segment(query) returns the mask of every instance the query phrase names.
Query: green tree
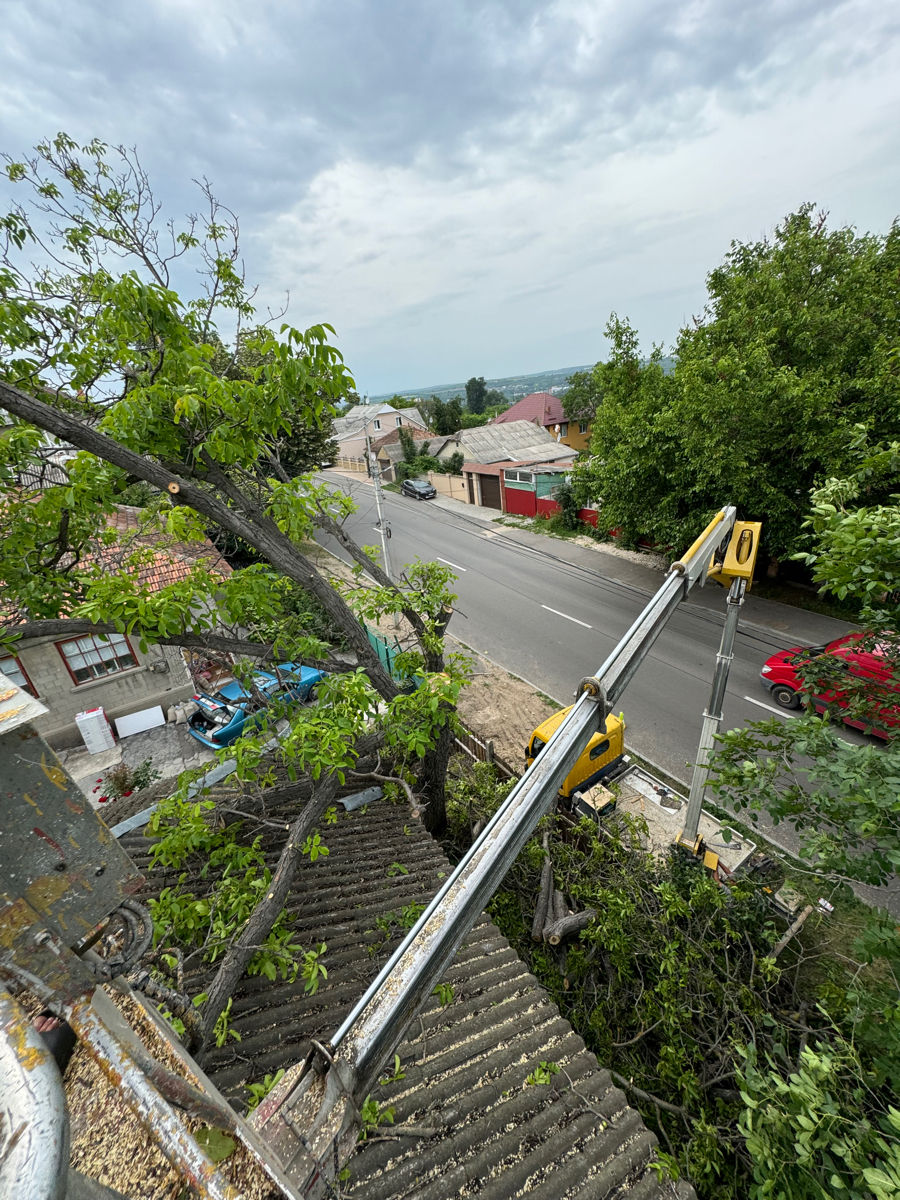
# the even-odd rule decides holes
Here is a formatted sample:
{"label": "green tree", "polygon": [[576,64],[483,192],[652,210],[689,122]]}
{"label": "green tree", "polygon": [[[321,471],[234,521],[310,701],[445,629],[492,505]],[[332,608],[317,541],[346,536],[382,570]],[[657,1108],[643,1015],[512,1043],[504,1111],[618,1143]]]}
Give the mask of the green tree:
{"label": "green tree", "polygon": [[591,371],[574,372],[568,379],[568,388],[562,397],[563,410],[570,421],[594,421],[602,398],[598,375],[596,368]]}
{"label": "green tree", "polygon": [[[5,605],[14,618],[4,642],[48,633],[127,631],[148,642],[221,648],[253,656],[300,657],[332,669],[326,702],[313,710],[271,708],[270,721],[289,716],[290,726],[275,753],[291,776],[302,775],[313,792],[287,837],[270,887],[232,927],[217,978],[202,1012],[200,1042],[213,1036],[236,980],[265,945],[279,961],[277,921],[304,848],[347,770],[381,751],[423,796],[428,826],[438,831],[443,823],[443,793],[461,664],[444,656],[443,634],[453,610],[448,571],[434,563],[411,564],[398,587],[343,528],[349,501],[306,475],[294,480],[278,469],[279,446],[298,428],[324,425],[353,384],[323,324],[302,332],[283,325],[280,338],[258,326],[245,344],[254,354],[231,373],[216,362],[221,345],[242,346],[241,332],[254,318],[249,292],[240,273],[236,220],[204,187],[207,215],[165,224],[136,155],[95,141],[81,148],[62,133],[24,161],[7,160],[7,176],[26,196],[0,219],[0,402],[8,418],[0,448],[0,485],[4,490],[4,540],[0,560]],[[187,580],[152,593],[141,585],[137,568],[148,553],[148,543],[201,542],[211,526],[242,540],[261,560],[222,579],[200,558]],[[424,680],[411,692],[400,687],[379,662],[361,623],[390,613],[404,617],[414,640],[402,659],[405,676]],[[315,566],[305,547],[319,529],[335,537],[374,584],[341,591]],[[138,480],[153,489],[138,542],[112,545],[106,521],[123,492]],[[325,640],[286,620],[285,587],[313,597],[334,635]],[[264,730],[235,744],[239,776],[262,788],[274,768],[263,752]],[[48,435],[75,448],[61,484],[21,486],[43,462]],[[175,800],[167,835],[184,849],[206,824],[203,807]],[[171,287],[171,273],[193,262],[202,284],[197,296],[183,301]],[[332,659],[328,642],[340,640],[356,655],[357,670]],[[118,554],[115,571],[100,550]],[[240,859],[247,847],[221,850]]]}
{"label": "green tree", "polygon": [[433,396],[428,400],[421,403],[420,410],[427,421],[430,428],[439,436],[448,436],[458,431],[462,426],[462,405],[459,396],[447,401],[442,401],[438,396]]}
{"label": "green tree", "polygon": [[484,377],[471,377],[465,385],[466,395],[466,406],[470,413],[479,414],[483,412],[487,404],[487,390]]}
{"label": "green tree", "polygon": [[503,411],[508,408],[510,403],[507,397],[500,391],[494,388],[486,389],[485,398],[485,407],[497,409]]}
{"label": "green tree", "polygon": [[861,423],[875,441],[891,436],[900,424],[900,364],[892,353],[900,317],[900,293],[895,285],[900,265],[900,225],[895,223],[885,236],[857,235],[852,228],[830,229],[808,204],[786,218],[769,241],[733,244],[722,265],[707,276],[708,300],[701,318],[680,332],[672,374],[664,374],[661,353],[642,365],[635,332],[615,318],[607,331],[613,342],[611,357],[591,373],[603,396],[604,423],[594,431],[593,462],[585,468],[585,489],[603,498],[607,524],[648,535],[663,544],[681,545],[700,514],[717,508],[724,494],[746,514],[764,521],[764,545],[777,560],[796,551],[808,492],[822,477],[845,474],[852,428]]}
{"label": "green tree", "polygon": [[[338,452],[338,445],[334,439],[331,415],[327,413],[319,422],[303,421],[294,423],[289,433],[285,432],[274,443],[269,454],[262,464],[263,473],[275,471],[283,477],[292,477],[318,468],[324,463],[334,462]],[[271,356],[269,330],[264,326],[239,329],[233,346],[226,346],[214,338],[215,354],[213,358],[213,368],[227,379],[251,381],[254,371],[264,365],[264,356]]]}
{"label": "green tree", "polygon": [[[889,710],[897,717],[897,697],[900,692],[900,484],[900,442],[870,446],[858,429],[849,448],[855,467],[845,478],[831,478],[812,492],[807,549],[801,552],[822,589],[858,602],[864,627],[861,646],[877,645],[888,674],[883,684],[846,672],[842,659],[814,652],[802,671],[807,698],[837,687],[852,717],[881,729],[890,738],[888,747],[858,746],[843,739],[828,725],[829,709],[821,719],[811,713],[790,722],[760,722],[724,735],[713,761],[711,784],[728,804],[756,815],[764,809],[776,822],[789,821],[800,836],[803,854],[821,870],[872,883],[884,883],[900,866],[900,748]],[[831,715],[839,718],[841,710],[835,705]]]}

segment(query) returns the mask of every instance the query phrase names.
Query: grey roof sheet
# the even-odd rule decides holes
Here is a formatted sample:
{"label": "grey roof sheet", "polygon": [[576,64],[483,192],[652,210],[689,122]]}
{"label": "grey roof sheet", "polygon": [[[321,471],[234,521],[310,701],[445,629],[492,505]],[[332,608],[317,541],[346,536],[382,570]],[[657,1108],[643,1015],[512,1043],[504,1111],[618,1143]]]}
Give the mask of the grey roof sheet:
{"label": "grey roof sheet", "polygon": [[485,464],[504,461],[541,461],[572,460],[577,456],[577,452],[555,440],[547,431],[528,421],[515,421],[504,424],[484,426],[460,431],[459,437],[466,460]]}
{"label": "grey roof sheet", "polygon": [[399,414],[404,418],[404,422],[412,420],[424,429],[428,426],[417,408],[395,409],[390,404],[371,405],[359,404],[347,411],[343,416],[334,419],[333,426],[335,439],[339,441],[362,431],[369,420],[382,414],[392,415]]}
{"label": "grey roof sheet", "polygon": [[[636,1112],[490,921],[483,916],[460,948],[444,979],[454,988],[454,1000],[444,1007],[433,997],[398,1050],[405,1078],[376,1089],[378,1102],[395,1106],[395,1123],[410,1122],[435,1132],[430,1136],[392,1138],[386,1126],[383,1140],[361,1143],[349,1164],[351,1177],[341,1194],[362,1200],[443,1200],[452,1195],[504,1200],[527,1192],[535,1200],[660,1200],[694,1193],[660,1181],[649,1167],[656,1141]],[[288,905],[298,940],[306,947],[325,941],[328,976],[314,996],[304,994],[303,983],[244,978],[233,996],[232,1020],[242,1039],[212,1051],[205,1067],[215,1084],[243,1108],[244,1085],[304,1057],[311,1037],[324,1040],[331,1035],[396,945],[381,929],[408,904],[426,902],[450,867],[437,844],[404,807],[381,802],[340,817],[321,832],[331,854],[299,870]],[[147,839],[131,833],[121,840],[156,891],[174,879],[149,867]],[[555,1061],[564,1071],[548,1086],[528,1086],[524,1080],[542,1059]],[[267,804],[267,819],[289,819],[298,805]],[[387,875],[389,865],[402,862],[409,873]],[[273,856],[277,848],[268,830],[263,844]],[[203,986],[203,972],[189,980],[192,991]],[[192,881],[195,892],[212,886]]]}

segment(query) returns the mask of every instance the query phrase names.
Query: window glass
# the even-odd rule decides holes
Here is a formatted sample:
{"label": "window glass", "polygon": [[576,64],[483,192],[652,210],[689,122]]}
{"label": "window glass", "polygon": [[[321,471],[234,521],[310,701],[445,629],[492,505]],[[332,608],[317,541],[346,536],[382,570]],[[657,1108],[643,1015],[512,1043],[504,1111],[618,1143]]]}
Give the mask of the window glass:
{"label": "window glass", "polygon": [[77,684],[126,670],[138,666],[137,661],[126,638],[118,633],[105,636],[90,636],[56,643]]}
{"label": "window glass", "polygon": [[584,421],[579,422],[579,433],[583,434],[587,433],[588,423]]}
{"label": "window glass", "polygon": [[0,661],[0,671],[21,689],[36,697],[37,693],[26,676],[17,658],[10,656],[1,656]]}
{"label": "window glass", "polygon": [[597,759],[606,753],[609,749],[610,744],[608,739],[604,739],[590,750],[589,756],[591,760]]}

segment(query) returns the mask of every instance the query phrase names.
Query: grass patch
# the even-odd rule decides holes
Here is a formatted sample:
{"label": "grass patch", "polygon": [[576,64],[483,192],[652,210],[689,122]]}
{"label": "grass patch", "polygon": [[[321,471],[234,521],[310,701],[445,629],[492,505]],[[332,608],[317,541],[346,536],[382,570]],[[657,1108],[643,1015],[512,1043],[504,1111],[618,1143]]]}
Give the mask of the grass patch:
{"label": "grass patch", "polygon": [[753,583],[753,594],[758,597],[813,612],[847,622],[856,622],[860,619],[858,606],[840,601],[806,589],[775,581],[765,580]]}

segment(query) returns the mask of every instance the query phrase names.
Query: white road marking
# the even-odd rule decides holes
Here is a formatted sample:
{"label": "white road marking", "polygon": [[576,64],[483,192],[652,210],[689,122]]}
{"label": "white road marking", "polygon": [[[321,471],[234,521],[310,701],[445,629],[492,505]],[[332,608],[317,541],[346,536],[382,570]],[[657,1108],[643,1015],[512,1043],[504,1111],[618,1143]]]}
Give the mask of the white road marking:
{"label": "white road marking", "polygon": [[457,565],[446,559],[440,556],[436,556],[437,560],[442,562],[450,566],[455,570],[465,573],[468,569]]}
{"label": "white road marking", "polygon": [[777,715],[782,717],[794,719],[798,714],[787,710],[779,709],[751,697],[745,695],[743,699],[750,703],[758,706]]}
{"label": "white road marking", "polygon": [[543,609],[563,618],[578,624],[588,629],[592,629],[592,626],[578,619],[557,610],[553,609],[545,605],[541,605]]}

